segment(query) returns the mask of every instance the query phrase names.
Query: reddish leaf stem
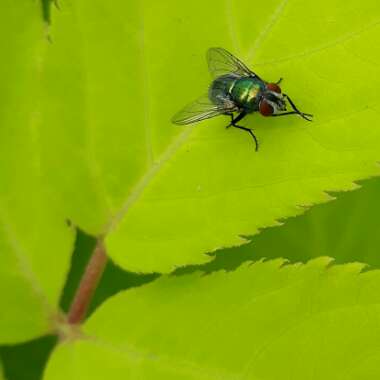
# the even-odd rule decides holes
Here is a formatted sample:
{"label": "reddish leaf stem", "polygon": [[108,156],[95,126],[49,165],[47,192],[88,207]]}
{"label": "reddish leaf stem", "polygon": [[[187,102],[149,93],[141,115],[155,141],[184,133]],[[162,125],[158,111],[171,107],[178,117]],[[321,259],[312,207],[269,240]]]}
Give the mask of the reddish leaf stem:
{"label": "reddish leaf stem", "polygon": [[69,310],[67,319],[69,324],[80,324],[85,318],[89,306],[91,302],[92,298],[101,278],[107,263],[107,255],[102,240],[99,240],[93,252],[81,279],[80,283]]}

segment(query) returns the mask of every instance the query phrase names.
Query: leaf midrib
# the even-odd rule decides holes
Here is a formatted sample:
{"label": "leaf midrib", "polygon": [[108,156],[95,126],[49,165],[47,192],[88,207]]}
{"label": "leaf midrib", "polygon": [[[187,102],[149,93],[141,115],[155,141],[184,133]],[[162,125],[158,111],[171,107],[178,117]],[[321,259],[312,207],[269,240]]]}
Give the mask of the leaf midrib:
{"label": "leaf midrib", "polygon": [[151,182],[160,170],[174,155],[187,140],[192,132],[193,128],[192,126],[188,126],[182,133],[177,136],[158,159],[158,160],[154,162],[132,189],[120,210],[111,220],[104,230],[103,237],[107,236],[118,224],[129,210],[142,194],[145,189]]}

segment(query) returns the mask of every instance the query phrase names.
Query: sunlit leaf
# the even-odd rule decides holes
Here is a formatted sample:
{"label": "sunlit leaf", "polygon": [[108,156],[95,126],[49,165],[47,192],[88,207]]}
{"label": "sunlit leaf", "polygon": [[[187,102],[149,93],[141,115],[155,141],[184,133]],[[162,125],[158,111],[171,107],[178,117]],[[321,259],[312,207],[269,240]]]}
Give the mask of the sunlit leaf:
{"label": "sunlit leaf", "polygon": [[206,276],[198,274],[178,277],[165,277],[141,288],[120,293],[104,304],[85,325],[83,339],[61,343],[53,354],[46,370],[44,380],[81,379],[168,379],[282,379],[353,379],[369,380],[379,377],[380,339],[380,271],[360,273],[361,265],[327,266],[329,259],[319,259],[304,265],[283,265],[280,260],[243,266],[234,272],[219,272]]}
{"label": "sunlit leaf", "polygon": [[[256,234],[259,228],[275,225],[277,219],[300,214],[303,210],[301,206],[327,201],[326,190],[346,190],[355,188],[352,181],[379,174],[376,162],[380,159],[380,131],[378,127],[380,69],[377,42],[380,36],[380,9],[374,0],[343,4],[340,0],[311,2],[275,0],[263,2],[242,1],[236,2],[119,1],[111,2],[82,0],[65,2],[52,15],[51,43],[47,48],[43,69],[42,111],[40,128],[44,171],[70,219],[88,233],[105,236],[109,254],[120,265],[127,269],[142,272],[160,271],[167,272],[180,265],[204,262],[210,259],[205,253],[223,247],[243,244],[243,236]],[[266,79],[275,80],[283,76],[283,89],[303,111],[313,113],[316,121],[309,123],[298,117],[266,118],[254,114],[242,123],[254,129],[262,146],[257,154],[248,135],[239,130],[224,129],[229,119],[222,117],[189,127],[178,127],[170,123],[171,116],[188,102],[205,92],[210,81],[205,62],[205,51],[212,46],[222,46],[235,54]]]}
{"label": "sunlit leaf", "polygon": [[316,206],[307,211],[303,216],[289,219],[280,227],[270,228],[253,237],[252,242],[243,246],[225,249],[215,252],[215,259],[207,264],[181,268],[180,272],[187,271],[201,270],[208,272],[223,269],[232,270],[246,261],[259,260],[263,258],[271,259],[278,258],[284,258],[292,262],[304,262],[322,255],[328,255],[334,258],[336,263],[362,262],[368,264],[369,268],[380,268],[380,261],[379,248],[380,244],[379,225],[380,205],[378,201],[380,192],[380,178],[375,178],[363,182],[359,191],[335,194],[337,199],[333,202]]}
{"label": "sunlit leaf", "polygon": [[11,343],[33,338],[51,331],[54,327],[54,321],[58,314],[57,307],[60,294],[68,267],[73,238],[73,230],[67,226],[64,215],[58,211],[51,193],[42,176],[40,122],[41,116],[38,98],[42,67],[41,56],[48,43],[41,18],[40,3],[27,0],[14,1],[8,0],[1,4],[0,43],[3,54],[0,64],[1,89],[0,94],[0,296],[1,300],[0,313],[0,343]]}

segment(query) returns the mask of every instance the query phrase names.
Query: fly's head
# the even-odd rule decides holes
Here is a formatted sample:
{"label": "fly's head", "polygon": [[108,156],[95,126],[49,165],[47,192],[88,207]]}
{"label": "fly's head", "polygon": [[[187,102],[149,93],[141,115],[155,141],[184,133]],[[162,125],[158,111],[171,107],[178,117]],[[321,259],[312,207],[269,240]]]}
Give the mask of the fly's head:
{"label": "fly's head", "polygon": [[266,83],[266,89],[263,91],[261,99],[259,103],[259,112],[264,116],[270,116],[280,111],[286,111],[285,96],[282,94],[281,89],[278,84],[274,83]]}

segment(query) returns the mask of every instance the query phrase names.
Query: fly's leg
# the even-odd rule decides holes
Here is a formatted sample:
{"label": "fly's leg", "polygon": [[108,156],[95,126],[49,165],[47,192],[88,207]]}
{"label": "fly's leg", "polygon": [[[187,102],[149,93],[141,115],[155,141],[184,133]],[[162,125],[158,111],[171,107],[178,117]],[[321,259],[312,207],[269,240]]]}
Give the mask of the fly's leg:
{"label": "fly's leg", "polygon": [[301,113],[293,111],[289,111],[291,112],[286,112],[275,114],[269,115],[272,117],[276,117],[281,116],[290,115],[294,114],[299,115],[308,121],[313,121],[307,117],[312,117],[313,115],[305,113]]}
{"label": "fly's leg", "polygon": [[232,118],[231,123],[232,126],[236,126],[236,123],[243,119],[247,114],[246,111],[241,111],[239,115],[235,118]]}
{"label": "fly's leg", "polygon": [[[290,112],[286,113],[278,114],[280,117],[280,115],[291,114],[297,114],[301,116],[303,118],[308,121],[313,121],[308,117],[312,117],[313,115],[305,113],[300,112],[293,102],[289,97],[288,95],[284,94],[284,96],[288,101],[294,111],[295,112]],[[276,115],[272,115],[275,116],[277,116]]]}
{"label": "fly's leg", "polygon": [[227,129],[233,125],[233,123],[232,125],[234,119],[233,114],[234,113],[226,113],[224,114],[231,117],[231,121],[230,124],[227,125],[226,128]]}
{"label": "fly's leg", "polygon": [[259,147],[258,141],[252,130],[248,128],[241,126],[237,125],[236,123],[243,119],[247,114],[245,111],[243,111],[238,115],[234,119],[233,114],[228,114],[231,116],[231,120],[230,124],[225,127],[228,128],[232,126],[232,127],[240,129],[245,131],[249,133],[252,137],[255,143],[255,151],[258,151],[258,145]]}
{"label": "fly's leg", "polygon": [[236,125],[231,125],[234,127],[248,132],[252,137],[255,143],[255,151],[258,151],[258,147],[259,147],[258,141],[252,130],[248,128]]}

